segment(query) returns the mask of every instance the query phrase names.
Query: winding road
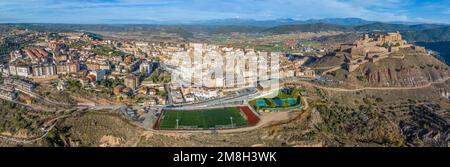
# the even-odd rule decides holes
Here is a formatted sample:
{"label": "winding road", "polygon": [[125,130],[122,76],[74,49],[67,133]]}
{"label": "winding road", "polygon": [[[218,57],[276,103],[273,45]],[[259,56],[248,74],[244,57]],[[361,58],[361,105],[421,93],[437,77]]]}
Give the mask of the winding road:
{"label": "winding road", "polygon": [[449,80],[450,78],[450,77],[446,77],[446,78],[436,81],[430,82],[425,85],[412,87],[366,87],[351,89],[342,88],[330,87],[322,86],[318,85],[308,82],[303,81],[296,78],[285,79],[283,82],[283,83],[288,84],[303,84],[322,89],[326,90],[342,92],[351,92],[367,90],[406,90],[421,89],[429,87],[433,85],[434,84],[438,84],[443,83]]}
{"label": "winding road", "polygon": [[47,122],[54,122],[51,126],[46,129],[45,129],[43,134],[37,137],[31,138],[25,139],[27,138],[18,138],[10,136],[0,135],[0,139],[12,142],[21,143],[25,144],[35,142],[41,140],[46,137],[51,130],[56,126],[59,120],[69,117],[73,116],[73,114],[67,114],[69,115],[65,115],[57,117]]}

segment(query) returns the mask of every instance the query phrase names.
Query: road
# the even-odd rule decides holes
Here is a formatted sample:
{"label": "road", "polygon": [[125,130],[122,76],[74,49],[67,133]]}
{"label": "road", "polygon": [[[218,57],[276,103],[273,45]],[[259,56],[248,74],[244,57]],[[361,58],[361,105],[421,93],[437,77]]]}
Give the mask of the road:
{"label": "road", "polygon": [[40,108],[34,107],[36,106],[29,105],[25,103],[24,103],[14,100],[5,99],[0,97],[0,99],[16,104],[29,108],[34,111],[52,112],[54,112],[57,110],[47,110]]}
{"label": "road", "polygon": [[326,75],[324,74],[330,73],[337,70],[341,69],[343,67],[340,65],[338,66],[334,66],[329,69],[328,69],[320,74],[322,75],[320,76]]}
{"label": "road", "polygon": [[18,138],[10,136],[0,135],[0,139],[12,142],[21,143],[25,144],[35,142],[41,140],[46,137],[51,130],[56,126],[59,120],[73,116],[74,115],[73,113],[71,114],[60,116],[49,121],[47,122],[54,122],[51,126],[44,130],[44,133],[40,136],[32,138],[25,139],[21,138]]}
{"label": "road", "polygon": [[172,93],[168,83],[164,83],[164,90],[166,91],[167,95],[167,104],[173,104],[173,102]]}
{"label": "road", "polygon": [[[303,84],[325,90],[335,91],[342,92],[351,92],[367,90],[405,90],[420,89],[429,87],[434,84],[443,83],[450,79],[450,77],[448,77],[439,81],[431,82],[425,85],[414,87],[365,87],[352,89],[329,87],[318,85],[310,82],[304,81],[299,78],[295,78],[291,77],[292,78],[286,78],[282,79],[281,83]],[[251,99],[262,95],[255,90],[253,91],[249,91],[245,93],[237,95],[229,96],[211,100],[199,103],[171,106],[161,106],[167,108],[180,108],[187,109],[192,108],[192,109],[196,108],[215,107],[223,105],[236,104],[240,103],[241,105],[243,101]],[[100,110],[116,110],[125,105],[113,105],[93,106],[89,106],[79,105],[72,108],[59,110],[60,111],[77,109]],[[25,104],[17,101],[13,101],[5,99],[5,100],[28,107],[34,110],[51,112],[55,112],[55,110],[45,110],[34,107],[31,105]],[[36,94],[35,97],[47,99]],[[50,101],[53,103],[58,103],[54,102]]]}
{"label": "road", "polygon": [[213,99],[208,101],[200,102],[202,103],[189,104],[173,106],[173,108],[182,109],[193,109],[211,107],[216,107],[225,106],[231,104],[242,104],[243,102],[244,101],[262,95],[255,89],[251,89],[253,90],[247,91],[238,95],[235,95],[217,98],[218,99]]}
{"label": "road", "polygon": [[95,106],[78,106],[74,108],[79,109],[81,109],[95,111],[106,110],[110,110],[112,111],[120,109],[122,107],[126,107],[126,105],[97,105]]}
{"label": "road", "polygon": [[326,90],[342,92],[351,92],[367,90],[406,90],[421,89],[429,87],[435,84],[443,83],[449,80],[450,78],[450,77],[447,77],[438,81],[430,82],[428,84],[420,86],[410,87],[365,87],[352,89],[340,88],[333,87],[329,87],[318,85],[295,78],[284,79],[282,82],[283,83],[299,84],[303,84],[322,89]]}
{"label": "road", "polygon": [[[53,124],[48,128],[44,130],[44,134],[40,135],[42,136],[32,138],[24,139],[12,137],[10,136],[0,135],[0,139],[8,141],[10,141],[18,143],[22,143],[27,144],[25,143],[30,143],[41,140],[42,139],[55,127],[59,120],[74,116],[78,113],[76,112],[70,114],[57,117],[47,122],[53,122]],[[77,111],[89,109],[90,110],[96,111],[101,110],[118,110],[119,108],[125,106],[123,105],[110,105],[108,106],[89,106],[91,107],[85,106],[78,106],[73,108],[61,110],[62,111],[68,111],[73,110]],[[21,105],[30,106],[19,102],[15,102],[13,103],[17,103]]]}
{"label": "road", "polygon": [[49,99],[46,97],[44,97],[38,94],[31,92],[19,90],[21,92],[30,96],[41,100],[50,104],[54,105],[58,105],[71,106],[71,104],[64,103],[60,102],[53,101]]}

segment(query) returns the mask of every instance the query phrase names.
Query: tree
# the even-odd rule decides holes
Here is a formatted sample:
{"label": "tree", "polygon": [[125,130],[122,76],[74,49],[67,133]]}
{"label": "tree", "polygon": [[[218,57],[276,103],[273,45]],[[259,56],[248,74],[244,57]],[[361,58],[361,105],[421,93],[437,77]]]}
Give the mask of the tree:
{"label": "tree", "polygon": [[101,85],[107,88],[111,88],[112,86],[112,81],[109,79],[105,79],[100,81],[100,85]]}
{"label": "tree", "polygon": [[273,101],[269,99],[265,99],[266,102],[269,107],[276,107],[276,105]]}
{"label": "tree", "polygon": [[357,79],[360,81],[364,81],[366,77],[364,76],[357,76]]}
{"label": "tree", "polygon": [[68,82],[68,90],[73,91],[80,90],[82,86],[81,83],[78,82],[78,81],[71,79],[69,79]]}
{"label": "tree", "polygon": [[384,102],[383,101],[383,99],[379,97],[377,97],[375,101],[378,103]]}

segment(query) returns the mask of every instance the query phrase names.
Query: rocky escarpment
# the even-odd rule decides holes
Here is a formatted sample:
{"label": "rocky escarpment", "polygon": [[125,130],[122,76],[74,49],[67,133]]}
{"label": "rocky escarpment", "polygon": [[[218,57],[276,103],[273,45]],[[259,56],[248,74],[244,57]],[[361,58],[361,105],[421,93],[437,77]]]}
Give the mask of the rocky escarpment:
{"label": "rocky escarpment", "polygon": [[370,62],[362,65],[357,69],[346,76],[345,80],[361,85],[375,87],[411,87],[424,86],[429,84],[432,82],[438,82],[446,79],[450,77],[449,66],[439,60],[431,55],[425,54],[427,53],[416,52],[412,50],[402,50],[393,54],[389,57],[375,62]]}

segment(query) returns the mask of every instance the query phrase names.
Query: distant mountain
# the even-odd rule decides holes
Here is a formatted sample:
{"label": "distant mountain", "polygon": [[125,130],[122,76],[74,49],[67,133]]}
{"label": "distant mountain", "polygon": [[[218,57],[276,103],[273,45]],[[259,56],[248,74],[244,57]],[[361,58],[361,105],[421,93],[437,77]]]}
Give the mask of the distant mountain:
{"label": "distant mountain", "polygon": [[225,26],[223,25],[232,26],[230,25],[239,26],[250,26],[267,27],[271,27],[280,25],[297,24],[301,24],[305,23],[303,21],[299,21],[292,19],[284,19],[268,20],[264,20],[244,19],[233,18],[231,19],[220,19],[203,21],[193,22],[189,23],[189,24],[194,25],[198,25],[219,26]]}
{"label": "distant mountain", "polygon": [[21,24],[7,24],[10,25],[14,25],[19,27],[37,31],[44,31],[59,32],[82,31],[107,31],[116,32],[139,31],[149,31],[156,30],[161,26],[146,24],[57,24],[37,23],[25,23]]}
{"label": "distant mountain", "polygon": [[410,25],[425,24],[422,22],[418,22],[404,21],[389,21],[384,23],[393,24],[399,24]]}
{"label": "distant mountain", "polygon": [[410,28],[411,28],[418,31],[424,30],[431,29],[441,28],[449,26],[450,25],[440,24],[417,24],[415,25],[411,25]]}
{"label": "distant mountain", "polygon": [[406,31],[413,30],[409,27],[411,26],[400,24],[390,24],[386,23],[376,22],[377,23],[373,23],[359,26],[357,26],[353,28],[357,31]]}
{"label": "distant mountain", "polygon": [[101,32],[135,32],[139,31],[148,34],[157,34],[161,32],[170,33],[174,33],[186,39],[195,37],[196,34],[229,34],[234,32],[245,33],[261,33],[282,34],[296,32],[342,31],[347,32],[353,31],[362,32],[370,32],[377,31],[381,32],[398,31],[403,35],[405,39],[412,42],[417,41],[431,42],[444,41],[450,41],[450,26],[443,24],[416,24],[412,25],[402,24],[395,24],[379,22],[374,22],[356,18],[338,18],[309,20],[301,21],[287,18],[289,19],[285,19],[267,20],[263,21],[250,19],[228,19],[212,20],[200,22],[192,22],[188,24],[174,25],[164,24],[160,25],[150,24],[48,24],[34,23],[12,24],[0,24],[2,26],[11,26],[19,28],[28,29],[39,31],[62,32],[78,31]]}
{"label": "distant mountain", "polygon": [[291,25],[285,25],[277,26],[270,28],[264,30],[263,32],[277,34],[283,34],[295,32],[311,32],[330,31],[353,31],[352,27],[330,24],[320,23],[316,23],[315,24],[311,24]]}
{"label": "distant mountain", "polygon": [[430,42],[449,41],[450,41],[450,26],[448,26],[444,27],[436,28],[432,29],[428,29],[417,31],[412,31],[402,32],[402,34],[406,40],[407,39],[409,41],[413,41]]}
{"label": "distant mountain", "polygon": [[[270,27],[282,25],[303,24],[309,24],[322,23],[338,25],[351,26],[359,26],[377,23],[381,23],[395,25],[403,25],[415,27],[413,26],[417,25],[424,25],[433,26],[436,28],[440,26],[444,26],[449,24],[427,23],[416,22],[396,21],[383,22],[377,21],[370,21],[359,18],[330,18],[318,19],[298,20],[290,18],[287,18],[268,20],[240,19],[241,18],[230,18],[228,19],[219,19],[199,21],[195,21],[180,23],[178,24],[201,25],[238,25],[257,26]],[[170,24],[174,25],[175,23]]]}
{"label": "distant mountain", "polygon": [[226,34],[234,32],[245,33],[257,33],[263,30],[265,28],[253,26],[236,26],[230,25],[232,26],[218,26],[210,27],[209,30],[210,34]]}
{"label": "distant mountain", "polygon": [[282,19],[268,20],[241,19],[235,18],[231,18],[233,19],[221,19],[202,21],[196,22],[192,22],[189,24],[204,25],[213,25],[217,26],[222,25],[243,25],[250,26],[271,27],[283,25],[308,24],[322,23],[340,25],[348,26],[352,26],[368,24],[373,23],[372,21],[369,21],[358,18],[335,18],[317,19],[301,20],[297,20],[289,18]]}
{"label": "distant mountain", "polygon": [[375,23],[372,21],[368,21],[363,19],[357,18],[327,18],[325,19],[314,19],[306,20],[305,23],[310,23],[308,24],[315,23],[322,23],[338,25],[351,26],[356,26],[368,24]]}

